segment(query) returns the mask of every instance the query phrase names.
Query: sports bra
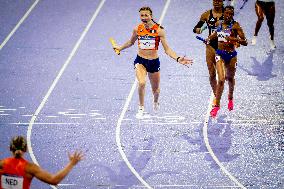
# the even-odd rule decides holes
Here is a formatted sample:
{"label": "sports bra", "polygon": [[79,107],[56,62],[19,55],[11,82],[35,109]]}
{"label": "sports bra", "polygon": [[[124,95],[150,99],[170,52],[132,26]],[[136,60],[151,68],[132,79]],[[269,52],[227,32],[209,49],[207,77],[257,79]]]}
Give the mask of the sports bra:
{"label": "sports bra", "polygon": [[209,30],[209,35],[210,35],[215,31],[216,31],[217,28],[216,23],[219,21],[223,21],[224,19],[223,14],[218,20],[218,18],[213,16],[213,12],[211,8],[209,17],[207,21],[207,26]]}

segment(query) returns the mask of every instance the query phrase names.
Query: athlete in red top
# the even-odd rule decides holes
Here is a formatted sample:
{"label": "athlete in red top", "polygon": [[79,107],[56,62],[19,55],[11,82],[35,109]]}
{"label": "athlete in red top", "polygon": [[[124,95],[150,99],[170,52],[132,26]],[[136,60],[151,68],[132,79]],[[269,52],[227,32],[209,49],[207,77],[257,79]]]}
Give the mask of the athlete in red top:
{"label": "athlete in red top", "polygon": [[25,151],[26,153],[27,147],[26,140],[21,136],[17,136],[12,139],[10,145],[10,150],[13,154],[13,157],[7,158],[0,161],[0,178],[1,180],[0,189],[7,189],[5,188],[14,189],[29,189],[33,176],[44,182],[49,184],[56,185],[65,178],[65,177],[72,169],[82,158],[83,156],[81,152],[76,152],[72,155],[69,154],[69,158],[70,162],[61,170],[55,174],[51,174],[41,168],[37,165],[33,163],[27,161],[23,158]]}
{"label": "athlete in red top", "polygon": [[166,36],[164,28],[155,22],[152,18],[152,10],[148,7],[142,7],[139,11],[142,23],[135,27],[132,34],[131,38],[124,44],[122,46],[114,45],[115,50],[121,51],[133,45],[138,38],[138,54],[134,62],[135,69],[138,82],[139,106],[138,112],[136,116],[138,118],[143,118],[144,108],[144,104],[145,88],[147,72],[150,81],[154,98],[153,103],[154,101],[153,109],[157,110],[159,103],[158,99],[160,92],[160,63],[158,55],[158,47],[160,40],[162,44],[166,54],[172,58],[179,63],[184,65],[191,64],[193,61],[183,56],[178,56],[169,46],[166,40]]}

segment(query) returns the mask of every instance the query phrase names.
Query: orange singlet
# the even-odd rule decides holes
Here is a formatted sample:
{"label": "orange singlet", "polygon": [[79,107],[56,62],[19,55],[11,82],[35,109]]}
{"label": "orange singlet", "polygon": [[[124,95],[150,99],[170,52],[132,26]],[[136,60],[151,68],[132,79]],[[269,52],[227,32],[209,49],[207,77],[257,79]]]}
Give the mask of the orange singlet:
{"label": "orange singlet", "polygon": [[138,29],[137,33],[138,37],[138,45],[139,49],[148,50],[158,50],[159,42],[160,42],[160,38],[158,35],[158,30],[159,26],[160,25],[156,24],[151,28],[149,29],[145,28],[144,24],[142,23],[138,25]]}
{"label": "orange singlet", "polygon": [[27,178],[25,175],[25,168],[28,162],[25,159],[21,158],[16,158],[10,157],[12,158],[7,158],[3,160],[3,168],[1,172],[0,171],[1,182],[0,189],[6,188],[13,189],[29,189],[30,187],[31,181],[32,179]]}

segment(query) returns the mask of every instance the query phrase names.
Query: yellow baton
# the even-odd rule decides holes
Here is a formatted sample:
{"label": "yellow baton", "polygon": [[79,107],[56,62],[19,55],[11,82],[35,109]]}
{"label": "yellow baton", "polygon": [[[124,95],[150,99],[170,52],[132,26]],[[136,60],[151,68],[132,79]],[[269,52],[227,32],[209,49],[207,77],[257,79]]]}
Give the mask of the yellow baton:
{"label": "yellow baton", "polygon": [[116,44],[115,40],[113,38],[109,38],[110,41],[116,54],[119,55],[120,55],[120,51],[119,50],[114,48],[114,47]]}

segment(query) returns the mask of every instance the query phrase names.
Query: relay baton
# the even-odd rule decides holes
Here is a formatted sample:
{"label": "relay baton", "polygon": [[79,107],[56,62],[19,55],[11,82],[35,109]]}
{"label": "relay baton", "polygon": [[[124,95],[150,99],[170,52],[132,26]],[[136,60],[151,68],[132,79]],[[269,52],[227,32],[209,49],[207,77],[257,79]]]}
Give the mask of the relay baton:
{"label": "relay baton", "polygon": [[116,54],[119,55],[120,55],[120,51],[119,50],[114,48],[114,47],[116,44],[115,40],[113,38],[109,38],[110,41]]}
{"label": "relay baton", "polygon": [[207,44],[207,41],[203,38],[199,36],[196,36],[196,38],[206,44]]}

